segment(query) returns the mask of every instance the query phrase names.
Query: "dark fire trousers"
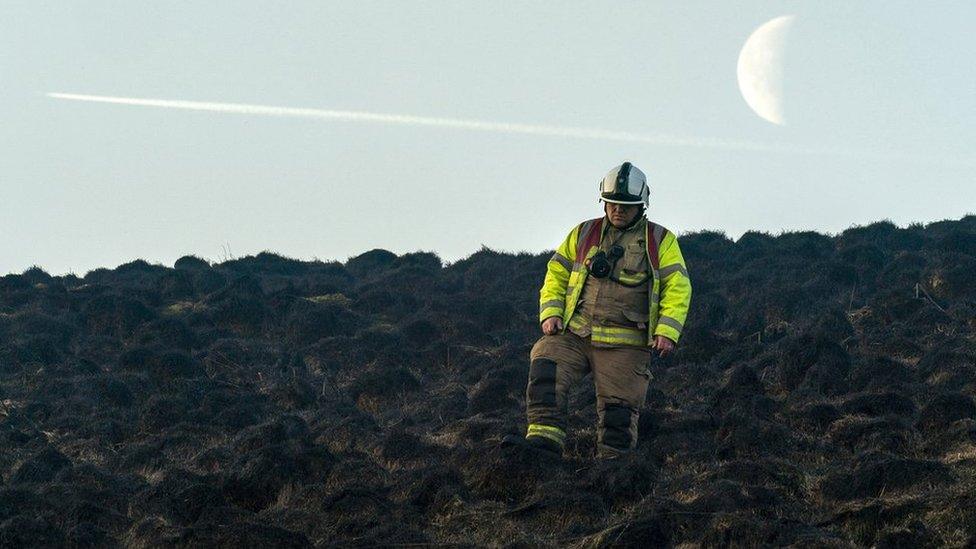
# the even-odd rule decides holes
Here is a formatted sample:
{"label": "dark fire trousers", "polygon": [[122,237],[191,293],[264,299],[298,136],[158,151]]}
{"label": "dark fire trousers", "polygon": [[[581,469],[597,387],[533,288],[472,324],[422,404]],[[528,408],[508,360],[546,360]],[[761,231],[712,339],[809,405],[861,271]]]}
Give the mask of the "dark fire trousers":
{"label": "dark fire trousers", "polygon": [[535,343],[530,355],[531,360],[527,394],[528,437],[541,436],[564,445],[569,390],[589,372],[593,372],[597,403],[597,453],[599,457],[616,457],[634,448],[637,438],[639,410],[644,402],[650,378],[649,367],[651,352],[648,347],[605,347],[592,345],[589,337],[582,338],[568,331],[560,334],[545,335]]}

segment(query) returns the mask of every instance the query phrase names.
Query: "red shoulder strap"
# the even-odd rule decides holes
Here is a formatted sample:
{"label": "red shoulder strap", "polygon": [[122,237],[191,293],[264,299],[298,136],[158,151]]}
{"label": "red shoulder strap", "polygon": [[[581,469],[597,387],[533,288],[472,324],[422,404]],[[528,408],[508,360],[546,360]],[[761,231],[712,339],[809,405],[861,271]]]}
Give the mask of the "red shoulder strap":
{"label": "red shoulder strap", "polygon": [[597,218],[585,222],[581,224],[577,247],[576,259],[576,263],[582,263],[588,250],[592,247],[599,246],[602,229],[603,218]]}
{"label": "red shoulder strap", "polygon": [[655,271],[659,270],[660,264],[659,251],[660,245],[667,233],[667,229],[648,220],[647,225],[646,241],[648,257],[652,267]]}

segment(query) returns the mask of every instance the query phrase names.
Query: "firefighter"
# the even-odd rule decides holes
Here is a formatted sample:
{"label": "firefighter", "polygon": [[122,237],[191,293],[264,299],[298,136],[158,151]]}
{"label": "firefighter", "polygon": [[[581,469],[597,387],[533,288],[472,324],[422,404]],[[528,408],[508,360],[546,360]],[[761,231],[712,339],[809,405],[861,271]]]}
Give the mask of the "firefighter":
{"label": "firefighter", "polygon": [[597,457],[617,458],[632,450],[636,445],[639,410],[643,404],[651,374],[652,353],[662,358],[672,352],[682,332],[691,299],[690,279],[675,234],[645,218],[649,192],[645,174],[628,161],[610,171],[600,183],[600,199],[604,204],[604,217],[586,221],[573,228],[550,260],[540,295],[540,319],[543,335],[531,349],[527,399],[528,428],[524,443],[561,457],[565,443],[569,390],[589,372],[593,373],[597,405]]}

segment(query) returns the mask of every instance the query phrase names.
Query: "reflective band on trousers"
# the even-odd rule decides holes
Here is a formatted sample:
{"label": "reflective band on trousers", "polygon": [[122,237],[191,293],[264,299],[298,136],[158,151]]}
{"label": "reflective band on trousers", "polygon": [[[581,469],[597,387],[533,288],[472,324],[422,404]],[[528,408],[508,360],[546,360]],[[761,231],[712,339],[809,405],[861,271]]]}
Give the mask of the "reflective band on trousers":
{"label": "reflective band on trousers", "polygon": [[526,438],[537,436],[543,437],[551,440],[563,447],[566,436],[566,432],[559,428],[540,424],[530,424],[528,427]]}
{"label": "reflective band on trousers", "polygon": [[683,325],[676,320],[670,317],[661,315],[658,321],[659,324],[663,324],[670,327],[675,329],[680,333],[683,329]]}
{"label": "reflective band on trousers", "polygon": [[593,325],[591,328],[591,335],[592,341],[602,343],[615,344],[634,345],[643,346],[647,345],[647,333],[645,330],[617,327],[610,327]]}
{"label": "reflective band on trousers", "polygon": [[567,258],[556,252],[549,261],[555,261],[562,266],[568,270],[571,270],[573,266],[573,262]]}
{"label": "reflective band on trousers", "polygon": [[660,269],[660,277],[664,278],[673,273],[678,272],[682,273],[685,277],[689,276],[687,272],[686,268],[679,263],[667,266]]}

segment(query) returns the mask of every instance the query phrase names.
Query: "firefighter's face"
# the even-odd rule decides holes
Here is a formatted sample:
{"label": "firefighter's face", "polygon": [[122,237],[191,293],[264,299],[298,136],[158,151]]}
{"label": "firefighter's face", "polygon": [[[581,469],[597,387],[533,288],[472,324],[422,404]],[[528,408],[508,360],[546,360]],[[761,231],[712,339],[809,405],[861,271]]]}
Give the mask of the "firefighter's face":
{"label": "firefighter's face", "polygon": [[605,211],[610,221],[615,227],[620,228],[625,227],[631,223],[638,214],[640,210],[640,205],[626,205],[606,202],[605,205]]}

